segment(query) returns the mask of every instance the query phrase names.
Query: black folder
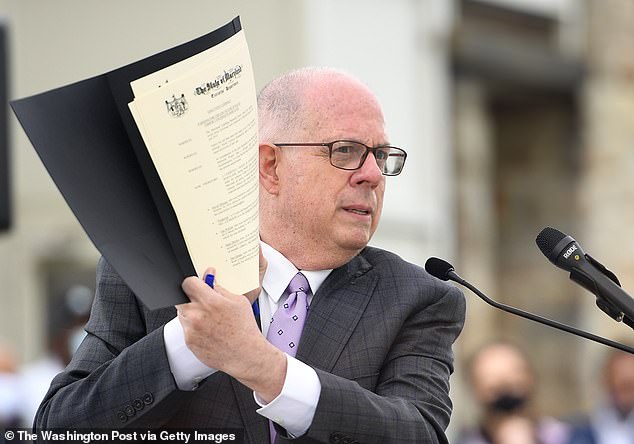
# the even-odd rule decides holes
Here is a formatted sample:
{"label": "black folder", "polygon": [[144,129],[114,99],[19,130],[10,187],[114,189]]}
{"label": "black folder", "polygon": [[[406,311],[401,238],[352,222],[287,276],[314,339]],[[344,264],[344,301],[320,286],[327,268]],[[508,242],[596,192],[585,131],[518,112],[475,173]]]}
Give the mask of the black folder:
{"label": "black folder", "polygon": [[127,104],[135,99],[129,83],[220,44],[241,30],[241,20],[237,17],[228,24],[204,36],[110,72],[60,88],[11,102],[13,110],[50,175],[87,234],[104,257],[115,269],[140,300],[151,310],[188,301],[180,286],[184,277],[196,274],[174,211]]}

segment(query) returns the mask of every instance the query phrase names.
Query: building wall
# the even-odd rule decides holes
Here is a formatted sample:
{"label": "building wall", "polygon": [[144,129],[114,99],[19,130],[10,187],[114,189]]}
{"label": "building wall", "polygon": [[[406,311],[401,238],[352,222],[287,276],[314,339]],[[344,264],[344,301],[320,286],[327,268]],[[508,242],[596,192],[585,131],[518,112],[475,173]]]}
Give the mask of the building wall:
{"label": "building wall", "polygon": [[[558,8],[540,10],[512,0],[461,1],[466,7],[457,14],[457,53],[462,65],[456,78],[454,115],[458,217],[458,256],[463,275],[498,300],[613,339],[630,341],[631,329],[610,319],[596,307],[594,296],[568,280],[567,274],[551,265],[535,246],[534,238],[544,226],[552,226],[576,237],[583,247],[617,274],[626,290],[632,288],[632,212],[628,203],[632,197],[634,98],[633,91],[634,3],[627,0],[561,2]],[[459,344],[465,357],[488,339],[510,339],[525,347],[539,375],[539,407],[545,413],[564,416],[589,408],[601,398],[602,382],[599,370],[607,348],[494,310],[469,296],[467,325]],[[482,11],[482,4],[504,7],[489,14],[465,19],[465,12]],[[471,32],[466,57],[460,42],[460,33]],[[495,23],[485,22],[493,16]]]}
{"label": "building wall", "polygon": [[[579,190],[580,213],[579,217],[582,222],[579,239],[586,251],[603,263],[618,276],[624,289],[632,295],[634,290],[634,237],[631,230],[634,225],[634,187],[632,178],[634,169],[634,44],[634,2],[626,0],[609,0],[604,2],[594,1],[588,3],[588,77],[581,95],[583,107],[583,150],[582,165],[583,175]],[[632,329],[611,319],[598,310],[591,295],[585,294],[583,302],[583,316],[584,326],[607,337],[632,343]],[[586,406],[596,402],[601,380],[598,371],[606,350],[602,347],[586,343],[579,357],[579,373],[589,389],[584,392]]]}
{"label": "building wall", "polygon": [[381,0],[354,0],[346,1],[326,0],[317,2],[306,2],[305,14],[306,32],[306,57],[310,64],[335,66],[350,71],[364,80],[377,95],[384,109],[388,134],[392,143],[405,149],[408,154],[406,169],[402,175],[387,179],[386,194],[382,221],[372,243],[398,252],[409,260],[422,265],[430,255],[446,256],[453,254],[454,238],[452,188],[453,161],[450,137],[450,80],[448,46],[452,23],[453,5],[443,0],[395,1],[386,8]]}

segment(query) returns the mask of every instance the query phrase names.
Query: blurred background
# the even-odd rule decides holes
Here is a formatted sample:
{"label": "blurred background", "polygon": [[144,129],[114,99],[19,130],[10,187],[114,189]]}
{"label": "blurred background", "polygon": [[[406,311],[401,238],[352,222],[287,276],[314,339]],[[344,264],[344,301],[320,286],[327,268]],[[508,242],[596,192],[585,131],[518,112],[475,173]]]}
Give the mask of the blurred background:
{"label": "blurred background", "polygon": [[[430,255],[452,260],[459,273],[497,300],[615,339],[634,338],[634,332],[598,311],[592,295],[580,289],[542,256],[534,241],[540,230],[549,224],[577,238],[585,249],[617,273],[624,288],[634,292],[634,175],[634,0],[286,0],[214,2],[210,1],[114,0],[0,0],[0,119],[0,373],[7,375],[0,387],[0,405],[20,404],[27,420],[49,382],[79,341],[94,290],[94,269],[99,256],[54,185],[6,103],[109,71],[206,33],[240,15],[250,47],[258,89],[283,72],[305,65],[333,66],[350,71],[371,87],[384,107],[391,142],[408,150],[408,163],[402,176],[388,179],[383,221],[372,242],[422,266]],[[607,348],[491,309],[472,295],[467,293],[468,309],[466,327],[456,346],[456,372],[451,381],[455,409],[449,436],[475,421],[476,411],[464,373],[469,355],[490,340],[503,339],[522,345],[534,367],[538,380],[537,405],[543,414],[564,419],[590,409],[602,393],[600,366]],[[22,374],[35,399],[11,400],[5,389]]]}

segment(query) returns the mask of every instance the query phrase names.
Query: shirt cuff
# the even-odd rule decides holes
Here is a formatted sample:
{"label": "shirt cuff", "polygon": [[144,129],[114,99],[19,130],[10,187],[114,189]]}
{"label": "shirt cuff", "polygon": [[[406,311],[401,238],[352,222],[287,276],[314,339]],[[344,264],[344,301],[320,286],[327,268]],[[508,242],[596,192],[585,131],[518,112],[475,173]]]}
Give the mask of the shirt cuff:
{"label": "shirt cuff", "polygon": [[172,374],[179,389],[185,391],[192,391],[197,389],[200,382],[207,377],[217,371],[201,362],[187,346],[185,342],[184,332],[181,324],[177,317],[166,324],[163,330],[163,334],[166,352]]}
{"label": "shirt cuff", "polygon": [[287,355],[287,371],[285,381],[281,393],[269,403],[265,404],[254,391],[254,397],[256,402],[261,408],[257,410],[259,414],[282,426],[291,436],[298,437],[306,433],[312,423],[321,392],[321,384],[314,369],[293,357]]}

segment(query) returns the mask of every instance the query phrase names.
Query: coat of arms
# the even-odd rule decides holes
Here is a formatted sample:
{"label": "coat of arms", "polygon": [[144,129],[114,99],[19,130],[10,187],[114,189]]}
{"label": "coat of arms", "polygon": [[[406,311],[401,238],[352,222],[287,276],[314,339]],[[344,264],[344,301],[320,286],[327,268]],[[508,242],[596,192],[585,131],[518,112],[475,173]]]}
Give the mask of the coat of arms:
{"label": "coat of arms", "polygon": [[187,111],[188,107],[188,103],[183,93],[181,96],[177,97],[173,94],[171,100],[166,100],[165,102],[167,109],[168,113],[173,117],[179,117],[183,115]]}

